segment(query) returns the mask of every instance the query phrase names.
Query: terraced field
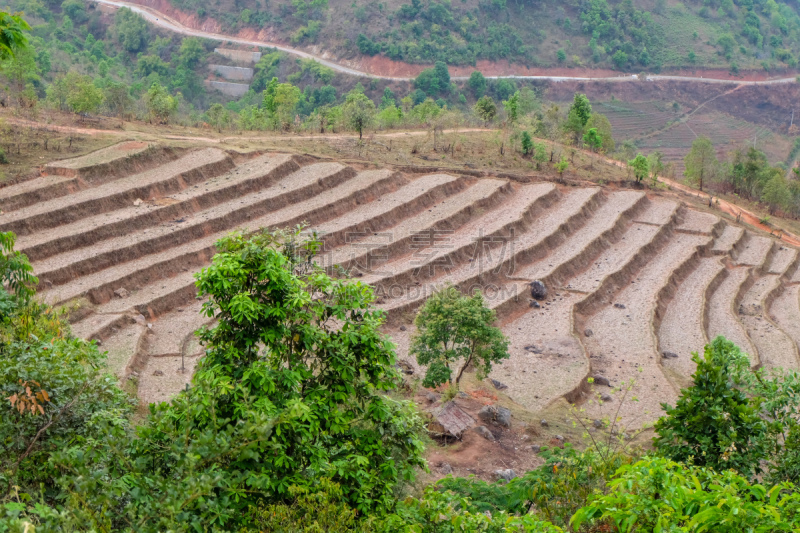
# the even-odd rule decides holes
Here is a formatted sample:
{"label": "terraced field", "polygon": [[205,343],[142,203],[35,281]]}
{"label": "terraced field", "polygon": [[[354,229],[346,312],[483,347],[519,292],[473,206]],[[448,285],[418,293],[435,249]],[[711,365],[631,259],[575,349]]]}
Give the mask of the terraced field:
{"label": "terraced field", "polygon": [[[18,232],[18,248],[30,257],[39,276],[41,297],[53,304],[71,306],[75,335],[100,340],[113,370],[121,379],[136,377],[141,400],[162,401],[184,387],[202,350],[192,333],[209,320],[201,316],[192,275],[212,259],[215,241],[235,228],[287,227],[305,221],[324,235],[325,250],[320,262],[341,265],[375,288],[388,317],[385,329],[397,344],[399,357],[416,366],[408,352],[415,311],[436,288],[451,282],[463,290],[482,289],[511,341],[511,359],[496,367],[491,377],[508,385],[507,394],[523,407],[535,411],[562,400],[579,401],[594,393],[615,395],[609,386],[587,383],[587,376],[603,376],[614,386],[633,378],[639,403],[626,405],[621,414],[631,420],[651,420],[659,414],[661,401],[673,402],[693,371],[690,354],[719,333],[738,341],[757,364],[798,369],[800,254],[779,242],[730,224],[714,214],[692,211],[675,198],[642,191],[607,189],[448,174],[423,174],[361,168],[285,154],[240,155],[209,148],[178,152],[151,147],[136,153],[134,165],[128,150],[107,149],[86,158],[47,165],[46,175],[29,182],[0,189],[0,230]],[[550,291],[545,301],[531,300],[529,283],[542,279]]]}

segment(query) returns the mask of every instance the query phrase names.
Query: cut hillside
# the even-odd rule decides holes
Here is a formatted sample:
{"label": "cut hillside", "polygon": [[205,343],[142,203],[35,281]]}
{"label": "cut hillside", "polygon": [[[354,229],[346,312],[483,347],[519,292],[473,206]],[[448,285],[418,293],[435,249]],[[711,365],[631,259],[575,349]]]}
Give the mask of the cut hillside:
{"label": "cut hillside", "polygon": [[[408,352],[415,312],[433,291],[450,282],[465,292],[481,289],[510,340],[511,359],[495,367],[490,377],[508,386],[504,393],[522,409],[535,413],[564,401],[582,403],[594,392],[609,394],[605,403],[617,404],[612,387],[634,378],[639,404],[626,404],[620,414],[627,419],[649,421],[660,415],[660,402],[672,402],[693,371],[690,353],[718,334],[729,336],[762,365],[796,368],[799,312],[796,287],[800,278],[798,251],[770,237],[740,228],[714,213],[694,211],[670,193],[552,182],[536,174],[511,180],[483,173],[403,172],[269,152],[237,156],[214,148],[190,149],[166,159],[156,146],[140,152],[138,165],[120,165],[113,178],[89,180],[68,193],[48,175],[6,189],[13,195],[34,188],[53,198],[27,207],[3,206],[0,229],[20,231],[18,248],[29,255],[40,278],[40,297],[70,309],[74,334],[101,342],[115,375],[136,384],[144,402],[165,400],[185,386],[202,350],[192,332],[214,320],[200,315],[193,274],[210,263],[217,239],[236,229],[284,228],[306,222],[323,237],[324,249],[318,260],[327,266],[343,265],[355,278],[375,286],[378,306],[387,312],[386,332],[396,344],[400,361],[418,378],[422,370]],[[63,168],[91,169],[110,164],[104,151],[87,163],[86,159],[58,163]],[[549,293],[541,302],[530,298],[530,282],[543,280]]]}

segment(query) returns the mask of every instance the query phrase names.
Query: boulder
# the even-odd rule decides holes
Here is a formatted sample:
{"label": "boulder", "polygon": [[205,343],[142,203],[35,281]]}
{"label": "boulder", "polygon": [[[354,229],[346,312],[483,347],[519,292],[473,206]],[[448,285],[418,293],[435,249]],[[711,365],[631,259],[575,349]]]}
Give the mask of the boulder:
{"label": "boulder", "polygon": [[494,387],[498,390],[504,390],[508,388],[508,386],[499,381],[494,379],[490,379],[490,381]]}
{"label": "boulder", "polygon": [[603,421],[598,419],[593,420],[593,424],[594,428],[598,429],[602,429],[605,425]]}
{"label": "boulder", "polygon": [[442,463],[440,467],[440,472],[445,475],[451,474],[453,471],[452,466],[448,463]]}
{"label": "boulder", "polygon": [[536,300],[543,300],[547,298],[548,291],[544,283],[540,280],[536,280],[530,283],[531,292],[531,296]]}
{"label": "boulder", "polygon": [[439,400],[440,396],[440,395],[433,392],[427,392],[426,396],[426,400],[430,403],[434,403]]}
{"label": "boulder", "polygon": [[604,402],[608,402],[613,400],[612,396],[608,394],[602,394],[601,396],[601,400]]}
{"label": "boulder", "polygon": [[497,424],[504,427],[509,428],[511,427],[511,412],[509,409],[502,407],[497,407],[496,414],[496,420]]}
{"label": "boulder", "polygon": [[539,303],[535,300],[531,300],[529,306],[537,309],[541,307]]}
{"label": "boulder", "polygon": [[511,413],[509,409],[502,407],[488,405],[483,407],[482,407],[478,413],[478,417],[483,421],[487,423],[493,423],[508,428],[511,426]]}
{"label": "boulder", "polygon": [[492,441],[492,442],[496,440],[494,436],[489,429],[485,426],[479,426],[475,428],[474,427],[474,431],[483,437],[487,440]]}
{"label": "boulder", "polygon": [[414,374],[414,370],[412,365],[407,361],[403,360],[399,360],[397,363],[397,367],[401,370],[401,372],[407,375],[412,375]]}
{"label": "boulder", "polygon": [[515,471],[511,469],[503,469],[494,471],[494,476],[497,481],[504,480],[509,481],[517,477]]}
{"label": "boulder", "polygon": [[401,331],[405,331],[407,330],[406,326],[402,325],[401,325],[399,329]]}
{"label": "boulder", "polygon": [[541,450],[541,446],[539,445],[533,445],[529,448],[535,453],[539,453]]}
{"label": "boulder", "polygon": [[542,427],[549,427],[549,423],[544,419],[542,419],[540,423]]}

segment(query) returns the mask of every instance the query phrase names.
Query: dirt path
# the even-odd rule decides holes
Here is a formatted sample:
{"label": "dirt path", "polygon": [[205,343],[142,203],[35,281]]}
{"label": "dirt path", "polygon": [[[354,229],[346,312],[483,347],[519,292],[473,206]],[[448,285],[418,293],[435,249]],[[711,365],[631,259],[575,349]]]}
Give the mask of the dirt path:
{"label": "dirt path", "polygon": [[[188,27],[175,19],[151,7],[118,0],[91,0],[99,4],[116,7],[125,7],[139,14],[149,22],[159,27],[181,34],[242,45],[273,48],[307,59],[312,59],[336,71],[355,76],[385,79],[395,81],[412,81],[415,77],[401,77],[388,75],[368,69],[355,68],[279,43],[262,40],[250,39]],[[492,79],[507,78],[558,81],[585,81],[624,82],[639,81],[638,75],[598,76],[529,75],[519,75],[511,72],[495,76],[485,76]],[[669,80],[708,83],[731,83],[730,79],[711,78],[699,76],[669,75],[647,75],[647,81]],[[757,85],[795,82],[795,77],[757,81],[734,81],[743,85]],[[468,76],[453,76],[453,80],[466,80]]]}

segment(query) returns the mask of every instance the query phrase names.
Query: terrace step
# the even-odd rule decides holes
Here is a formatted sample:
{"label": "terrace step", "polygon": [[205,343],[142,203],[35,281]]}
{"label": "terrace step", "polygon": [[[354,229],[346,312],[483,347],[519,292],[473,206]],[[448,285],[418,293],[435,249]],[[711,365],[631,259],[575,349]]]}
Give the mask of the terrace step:
{"label": "terrace step", "polygon": [[[267,187],[243,197],[238,196],[193,214],[186,214],[180,219],[152,226],[148,225],[137,231],[132,231],[119,237],[108,239],[94,245],[71,250],[33,263],[42,283],[59,286],[80,277],[104,270],[203,237],[229,230],[249,220],[298,201],[305,197],[329,190],[353,177],[355,173],[354,169],[334,163],[321,163],[306,167]],[[206,194],[201,194],[199,199],[187,198],[179,204],[201,205],[209,200]],[[143,224],[158,223],[157,209],[152,221],[146,216],[135,217]]]}
{"label": "terrace step", "polygon": [[[113,298],[113,291],[122,287],[132,292],[151,283],[157,283],[161,280],[207,264],[215,252],[215,242],[229,233],[227,229],[214,233],[210,232],[203,237],[154,254],[145,255],[131,261],[105,269],[46,291],[43,295],[52,303],[62,303],[84,295],[94,304],[106,303]],[[396,190],[404,181],[400,175],[386,171],[366,171],[329,190],[317,183],[316,195],[304,201],[288,205],[259,218],[249,220],[244,228],[249,231],[255,231],[263,227],[290,227],[305,221],[317,223],[342,214],[360,204],[384,193]],[[188,287],[179,287],[183,295],[191,297],[193,286],[191,281]]]}
{"label": "terrace step", "polygon": [[240,197],[272,185],[276,181],[286,177],[289,173],[301,169],[293,157],[286,155],[265,155],[249,161],[225,174],[215,177],[172,195],[143,203],[138,206],[130,205],[114,211],[82,219],[73,223],[22,238],[19,242],[19,249],[27,255],[31,261],[37,261],[72,250],[96,244],[102,241],[125,235],[194,214],[222,203],[231,202]]}
{"label": "terrace step", "polygon": [[741,251],[735,259],[735,263],[739,265],[754,266],[756,270],[760,270],[770,263],[772,254],[777,247],[775,241],[767,237],[757,236],[747,231],[747,238]]}
{"label": "terrace step", "polygon": [[87,217],[121,208],[132,204],[137,200],[147,200],[171,194],[230,170],[234,165],[232,159],[223,151],[209,148],[193,152],[155,169],[80,191],[63,198],[58,198],[37,204],[26,209],[0,215],[0,231],[12,231],[19,235],[27,235],[47,229],[71,223]]}
{"label": "terrace step", "polygon": [[[587,351],[592,357],[593,371],[602,374],[616,386],[620,386],[633,380],[632,393],[640,402],[619,404],[619,415],[628,420],[649,422],[661,415],[661,401],[674,402],[679,392],[663,371],[656,337],[653,330],[656,311],[667,290],[694,268],[703,248],[712,245],[711,236],[675,233],[663,249],[636,274],[636,278],[613,296],[614,305],[607,305],[584,320],[585,327],[592,330],[593,335],[582,339]],[[587,410],[593,418],[601,416],[597,406],[588,406]],[[615,399],[612,406],[616,408],[619,400]]]}
{"label": "terrace step", "polygon": [[[528,225],[558,199],[560,193],[551,183],[520,186],[508,200],[490,209],[452,232],[421,236],[411,244],[409,252],[379,266],[379,272],[371,272],[363,277],[361,281],[374,285],[378,297],[387,297],[393,287],[408,286],[425,279],[437,277],[436,271],[445,272],[453,265],[477,259],[487,250],[511,244],[511,239]],[[423,246],[427,242],[431,246]]]}
{"label": "terrace step", "polygon": [[460,286],[463,292],[471,292],[470,287],[485,289],[487,278],[498,279],[504,275],[513,274],[517,264],[525,264],[542,259],[563,243],[571,235],[584,226],[605,199],[600,190],[595,188],[587,188],[570,191],[562,200],[535,219],[532,224],[516,236],[513,253],[498,254],[481,261],[480,265],[470,262],[454,266],[447,273],[447,279],[441,274],[434,277],[424,286],[401,287],[390,295],[391,299],[378,305],[389,312],[389,320],[396,320],[411,312],[424,302],[427,297],[446,282]]}
{"label": "terrace step", "polygon": [[172,149],[155,147],[146,143],[128,141],[96,151],[81,157],[50,163],[45,166],[41,177],[6,187],[0,188],[0,207],[6,212],[17,210],[38,203],[65,196],[74,192],[124,177],[134,172],[138,172],[177,158],[179,152]]}
{"label": "terrace step", "polygon": [[768,274],[760,276],[745,294],[738,309],[739,318],[746,329],[750,339],[759,352],[760,363],[764,366],[773,368],[794,369],[800,368],[800,359],[797,346],[794,341],[771,320],[766,312],[769,294],[779,289],[781,281],[779,274]]}
{"label": "terrace step", "polygon": [[[520,315],[503,325],[503,330],[510,341],[510,358],[494,368],[489,376],[507,384],[509,389],[505,392],[517,402],[529,409],[538,410],[565,396],[570,401],[577,401],[576,394],[585,378],[590,373],[591,362],[579,340],[594,333],[587,330],[575,331],[575,307],[591,293],[598,291],[611,277],[628,277],[635,271],[638,258],[662,247],[674,224],[674,217],[661,217],[668,222],[662,226],[627,221],[625,231],[599,255],[593,259],[588,268],[563,282],[564,289],[554,289],[547,301],[540,303],[540,308],[529,308]],[[655,214],[664,211],[665,203],[649,201],[640,215],[646,219],[653,219]],[[516,292],[527,291],[527,283],[519,286]],[[679,204],[671,202],[674,215]]]}
{"label": "terrace step", "polygon": [[707,305],[705,327],[708,339],[713,339],[721,335],[738,345],[742,351],[750,356],[751,365],[756,366],[759,362],[759,354],[750,339],[743,324],[739,321],[738,314],[736,310],[741,296],[752,282],[752,269],[748,267],[733,267],[723,271],[719,279],[714,282],[715,287],[707,297]]}
{"label": "terrace step", "polygon": [[800,280],[794,281],[800,273],[800,267],[796,267],[794,272],[789,272],[787,276],[788,280],[784,285],[777,295],[774,295],[768,309],[769,316],[793,341],[796,347],[800,348],[800,309]]}
{"label": "terrace step", "polygon": [[722,234],[717,238],[710,252],[716,255],[725,255],[730,254],[734,257],[738,255],[743,244],[743,239],[745,239],[745,231],[743,227],[726,224]]}
{"label": "terrace step", "polygon": [[688,210],[685,215],[681,223],[676,227],[676,231],[686,233],[704,235],[711,235],[721,231],[725,223],[718,216],[708,213],[692,210]]}
{"label": "terrace step", "polygon": [[414,247],[414,239],[436,239],[438,235],[450,236],[455,229],[499,203],[512,193],[513,189],[510,183],[504,180],[490,179],[480,179],[467,189],[455,195],[449,197],[412,218],[384,229],[376,242],[373,235],[345,244],[331,254],[331,264],[363,272],[380,268],[384,262],[399,254],[409,253]]}
{"label": "terrace step", "polygon": [[657,331],[660,354],[670,353],[677,355],[676,359],[664,356],[662,363],[667,370],[673,372],[672,376],[681,388],[687,386],[690,377],[694,372],[696,364],[691,360],[692,352],[702,353],[705,345],[708,341],[703,325],[707,302],[706,297],[707,289],[725,268],[718,257],[702,257],[698,266],[678,287],[664,313]]}

